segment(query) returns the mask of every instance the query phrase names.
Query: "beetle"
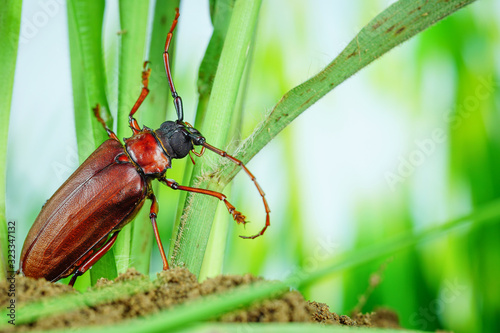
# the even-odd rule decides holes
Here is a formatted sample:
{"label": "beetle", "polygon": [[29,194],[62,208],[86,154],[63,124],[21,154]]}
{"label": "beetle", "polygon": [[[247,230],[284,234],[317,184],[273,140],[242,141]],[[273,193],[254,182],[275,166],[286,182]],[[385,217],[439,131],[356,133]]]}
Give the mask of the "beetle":
{"label": "beetle", "polygon": [[[175,190],[180,190],[212,196],[224,202],[229,212],[237,223],[246,224],[245,217],[226,198],[225,194],[205,189],[183,186],[165,176],[167,169],[171,168],[172,159],[182,159],[192,152],[197,156],[202,156],[206,149],[228,159],[241,167],[254,183],[262,199],[266,214],[266,224],[257,235],[240,237],[253,239],[263,234],[270,224],[270,210],[264,193],[253,175],[242,162],[224,151],[208,144],[205,138],[199,131],[183,120],[183,111],[182,100],[175,89],[170,68],[168,52],[173,33],[178,21],[179,12],[176,8],[176,14],[166,39],[163,55],[165,70],[177,117],[177,121],[164,121],[159,129],[153,130],[145,126],[141,130],[134,116],[149,92],[148,85],[151,69],[144,63],[142,75],[143,88],[129,115],[129,123],[133,136],[124,139],[123,145],[113,131],[109,129],[100,114],[99,104],[92,111],[110,137],[94,151],[44,205],[30,230],[24,243],[21,255],[19,272],[29,277],[42,278],[53,282],[73,274],[69,284],[73,286],[77,278],[91,268],[113,245],[121,229],[135,217],[147,198],[152,202],[149,215],[158,247],[162,258],[164,271],[169,268],[168,263],[159,235],[157,225],[158,204],[150,183],[155,179]],[[200,152],[195,151],[194,146],[201,146]]]}

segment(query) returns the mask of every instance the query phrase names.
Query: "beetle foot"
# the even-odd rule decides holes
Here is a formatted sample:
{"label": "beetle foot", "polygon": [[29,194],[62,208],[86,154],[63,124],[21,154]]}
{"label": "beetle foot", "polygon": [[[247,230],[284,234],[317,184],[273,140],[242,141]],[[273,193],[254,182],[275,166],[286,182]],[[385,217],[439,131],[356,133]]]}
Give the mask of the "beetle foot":
{"label": "beetle foot", "polygon": [[244,219],[246,218],[241,212],[234,210],[231,213],[233,217],[233,218],[237,223],[238,224],[242,224],[244,225],[248,222]]}
{"label": "beetle foot", "polygon": [[142,73],[142,81],[143,87],[148,88],[150,73],[151,75],[151,68],[145,68]]}
{"label": "beetle foot", "polygon": [[237,211],[233,205],[226,200],[225,201],[225,197],[223,198],[224,202],[227,208],[229,213],[231,214],[233,218],[237,223],[238,224],[243,224],[243,225],[247,223],[245,220],[246,217],[241,212]]}

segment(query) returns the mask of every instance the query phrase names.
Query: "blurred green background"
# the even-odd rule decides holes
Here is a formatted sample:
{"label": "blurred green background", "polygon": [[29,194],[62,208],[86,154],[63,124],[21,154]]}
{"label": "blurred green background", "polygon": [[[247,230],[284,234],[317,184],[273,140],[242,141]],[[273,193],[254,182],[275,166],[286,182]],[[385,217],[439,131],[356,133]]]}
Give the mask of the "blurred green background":
{"label": "blurred green background", "polygon": [[[248,164],[264,190],[271,207],[271,226],[263,237],[246,241],[236,236],[256,233],[263,224],[264,213],[259,195],[243,173],[225,191],[232,203],[252,221],[244,228],[236,225],[223,209],[212,233],[227,239],[227,246],[219,242],[209,248],[209,254],[224,253],[224,260],[206,260],[202,270],[202,278],[221,272],[229,274],[251,273],[281,280],[300,267],[310,271],[326,260],[351,249],[373,244],[408,230],[418,231],[467,213],[500,196],[500,135],[495,126],[499,120],[499,40],[500,4],[492,0],[482,0],[458,12],[385,55],[322,99],[298,118]],[[427,330],[444,328],[460,332],[492,332],[500,330],[500,250],[500,225],[492,224],[472,227],[330,278],[301,290],[306,298],[326,303],[337,313],[347,313],[360,304],[360,296],[368,296],[363,313],[384,305],[398,311],[403,327]],[[43,204],[78,165],[75,136],[65,4],[48,0],[37,3],[24,1],[19,49],[9,131],[7,167],[7,219],[18,221],[18,249]],[[245,138],[287,91],[317,73],[339,53],[365,24],[394,1],[297,1],[273,0],[262,3],[243,109],[242,129],[229,147],[219,147],[231,151],[241,138]],[[176,36],[174,81],[184,103],[186,121],[194,122],[197,101],[196,84],[198,68],[211,33],[208,5],[186,1],[181,3],[181,16]],[[165,248],[169,246],[178,193],[161,190],[162,201],[171,204],[160,206],[159,222]],[[177,161],[167,177],[182,181],[185,161]],[[151,273],[161,270],[161,261],[154,247]],[[113,21],[108,13],[109,46],[115,36]],[[153,63],[162,61],[161,51],[148,57]],[[50,20],[39,22],[39,12],[47,13]],[[55,3],[54,10],[47,12],[46,3]],[[107,10],[117,4],[109,0]],[[169,109],[168,118],[175,118]]]}

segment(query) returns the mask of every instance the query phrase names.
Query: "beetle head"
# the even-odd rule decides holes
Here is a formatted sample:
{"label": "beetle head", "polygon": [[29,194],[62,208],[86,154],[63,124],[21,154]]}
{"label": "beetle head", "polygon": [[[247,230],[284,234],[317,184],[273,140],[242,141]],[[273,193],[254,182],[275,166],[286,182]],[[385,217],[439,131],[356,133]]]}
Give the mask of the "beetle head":
{"label": "beetle head", "polygon": [[178,159],[183,158],[192,150],[194,145],[203,145],[206,140],[199,131],[183,122],[178,120],[179,121],[167,121],[162,124],[159,129],[155,130],[156,135],[160,140],[170,156]]}

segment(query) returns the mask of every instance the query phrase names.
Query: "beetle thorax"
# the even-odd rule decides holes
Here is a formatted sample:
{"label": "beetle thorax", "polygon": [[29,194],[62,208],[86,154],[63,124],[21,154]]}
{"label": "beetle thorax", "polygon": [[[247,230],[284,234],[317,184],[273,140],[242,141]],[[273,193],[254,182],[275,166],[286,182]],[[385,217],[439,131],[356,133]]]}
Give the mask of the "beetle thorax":
{"label": "beetle thorax", "polygon": [[149,128],[145,127],[142,131],[129,138],[124,139],[126,150],[130,157],[142,171],[146,175],[154,175],[159,176],[164,174],[168,168],[171,168],[171,158],[167,154],[152,131]]}

